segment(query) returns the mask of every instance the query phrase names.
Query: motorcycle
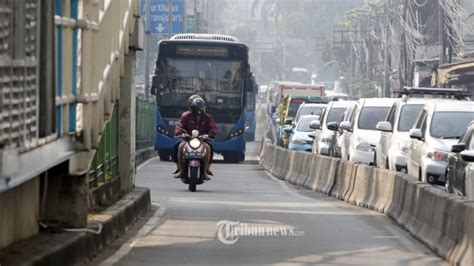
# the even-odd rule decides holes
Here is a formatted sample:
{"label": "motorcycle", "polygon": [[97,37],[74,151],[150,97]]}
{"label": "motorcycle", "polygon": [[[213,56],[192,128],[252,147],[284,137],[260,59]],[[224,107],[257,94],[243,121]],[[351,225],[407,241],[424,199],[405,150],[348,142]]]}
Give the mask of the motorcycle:
{"label": "motorcycle", "polygon": [[206,151],[203,144],[205,140],[210,140],[208,135],[199,135],[199,131],[193,130],[192,135],[184,134],[179,137],[185,141],[183,156],[184,156],[182,163],[182,170],[181,179],[183,183],[188,184],[190,192],[196,192],[196,186],[205,183],[205,165]]}

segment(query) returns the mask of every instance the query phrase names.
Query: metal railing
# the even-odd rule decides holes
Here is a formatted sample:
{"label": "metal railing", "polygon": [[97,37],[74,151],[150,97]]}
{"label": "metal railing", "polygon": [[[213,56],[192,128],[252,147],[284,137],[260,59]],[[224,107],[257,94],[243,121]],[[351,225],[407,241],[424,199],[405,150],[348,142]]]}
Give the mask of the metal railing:
{"label": "metal railing", "polygon": [[119,155],[118,148],[119,121],[118,116],[118,105],[115,104],[111,120],[107,124],[95,153],[89,173],[89,187],[97,187],[104,183],[111,181],[119,175],[118,164]]}
{"label": "metal railing", "polygon": [[136,106],[136,149],[139,150],[148,148],[153,146],[154,141],[155,127],[156,104],[152,102],[137,99]]}

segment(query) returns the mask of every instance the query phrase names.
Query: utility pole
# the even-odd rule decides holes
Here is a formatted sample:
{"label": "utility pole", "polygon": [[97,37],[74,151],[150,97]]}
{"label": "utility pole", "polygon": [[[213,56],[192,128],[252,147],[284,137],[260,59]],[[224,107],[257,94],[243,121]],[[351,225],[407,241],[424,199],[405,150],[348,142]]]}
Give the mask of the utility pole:
{"label": "utility pole", "polygon": [[389,28],[390,30],[389,21],[388,5],[392,4],[390,0],[389,1],[385,3],[385,35],[384,56],[384,83],[382,96],[385,97],[389,97],[390,95],[389,77],[390,73],[389,66],[389,51],[388,53],[389,47]]}
{"label": "utility pole", "polygon": [[146,0],[145,8],[146,15],[145,13],[146,18],[145,33],[145,75],[144,79],[145,83],[145,99],[148,100],[150,99],[150,93],[149,66],[149,51],[151,47],[150,48],[149,41],[149,37],[151,33],[151,24],[150,3],[151,0]]}
{"label": "utility pole", "polygon": [[173,30],[173,7],[172,0],[168,0],[168,37],[171,38]]}
{"label": "utility pole", "polygon": [[446,63],[446,45],[444,31],[444,13],[441,4],[438,3],[438,26],[439,36],[440,54],[439,65]]}

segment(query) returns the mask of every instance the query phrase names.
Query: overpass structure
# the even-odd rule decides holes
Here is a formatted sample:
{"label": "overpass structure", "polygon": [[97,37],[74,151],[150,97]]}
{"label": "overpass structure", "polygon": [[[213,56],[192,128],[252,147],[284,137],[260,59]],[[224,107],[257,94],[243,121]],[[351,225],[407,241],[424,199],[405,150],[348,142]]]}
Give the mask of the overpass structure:
{"label": "overpass structure", "polygon": [[[87,217],[90,212],[107,201],[131,191],[134,186],[136,128],[144,141],[143,131],[151,130],[136,125],[136,108],[150,109],[150,103],[136,104],[134,80],[135,51],[143,49],[142,33],[138,0],[59,0],[51,1],[29,0],[16,0],[0,2],[0,249],[20,240],[28,238],[39,233],[40,225],[47,226],[52,224],[64,227],[82,228],[87,226]],[[153,127],[153,112],[147,115],[147,124]]]}

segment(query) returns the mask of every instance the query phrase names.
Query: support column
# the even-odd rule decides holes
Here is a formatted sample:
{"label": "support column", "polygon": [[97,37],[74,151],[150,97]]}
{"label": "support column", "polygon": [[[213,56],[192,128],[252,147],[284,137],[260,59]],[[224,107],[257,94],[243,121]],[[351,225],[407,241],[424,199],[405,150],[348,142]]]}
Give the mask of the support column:
{"label": "support column", "polygon": [[47,190],[41,192],[45,194],[45,199],[43,222],[46,224],[56,225],[73,228],[83,228],[87,226],[87,216],[89,209],[88,198],[89,194],[88,183],[88,177],[86,174],[76,175],[72,175],[66,174],[68,169],[68,163],[66,162],[55,167],[49,170],[45,179]]}
{"label": "support column", "polygon": [[136,134],[135,130],[136,116],[136,105],[134,77],[135,73],[135,60],[136,58],[134,50],[130,50],[124,59],[124,75],[120,82],[119,120],[119,126],[120,130],[119,137],[119,170],[121,189],[124,192],[128,192],[133,188],[135,181],[135,144]]}

